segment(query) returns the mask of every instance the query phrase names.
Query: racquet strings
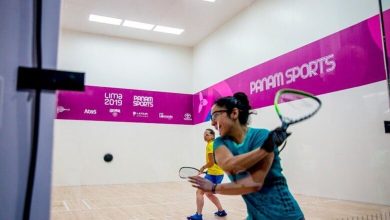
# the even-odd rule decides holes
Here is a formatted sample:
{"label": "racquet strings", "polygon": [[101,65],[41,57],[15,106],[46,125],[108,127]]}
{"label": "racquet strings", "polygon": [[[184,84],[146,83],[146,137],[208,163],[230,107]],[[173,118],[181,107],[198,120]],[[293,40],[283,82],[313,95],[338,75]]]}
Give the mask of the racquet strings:
{"label": "racquet strings", "polygon": [[179,174],[180,178],[187,178],[192,176],[196,176],[200,174],[199,173],[200,171],[198,169],[190,167],[182,167],[181,169],[180,167]]}
{"label": "racquet strings", "polygon": [[280,95],[277,101],[278,107],[283,120],[288,123],[293,122],[306,117],[314,113],[320,107],[320,103],[315,99],[309,96],[303,95],[305,94],[289,93],[288,92]]}

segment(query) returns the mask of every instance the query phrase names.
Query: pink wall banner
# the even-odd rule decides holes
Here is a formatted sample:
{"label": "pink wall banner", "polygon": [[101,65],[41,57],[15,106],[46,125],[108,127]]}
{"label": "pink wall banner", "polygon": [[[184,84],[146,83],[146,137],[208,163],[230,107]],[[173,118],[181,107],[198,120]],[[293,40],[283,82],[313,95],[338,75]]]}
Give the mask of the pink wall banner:
{"label": "pink wall banner", "polygon": [[[215,100],[220,97],[232,95],[234,92],[241,91],[247,94],[254,109],[272,105],[275,93],[282,88],[290,88],[302,90],[318,95],[324,94],[360,86],[384,80],[386,79],[380,25],[380,17],[378,15],[319,40],[246,70],[197,93],[193,95],[172,93],[87,86],[85,92],[74,92],[62,91],[58,93],[57,119],[88,120],[151,123],[178,124],[196,124],[210,120],[210,110]],[[387,11],[386,16],[390,16]]]}
{"label": "pink wall banner", "polygon": [[189,125],[193,124],[192,115],[192,95],[186,94],[125,89],[90,86],[86,86],[84,92],[59,91],[57,95],[57,119],[80,120],[106,121],[127,122],[157,123],[170,124],[185,124]]}
{"label": "pink wall banner", "polygon": [[390,57],[389,52],[390,54],[390,10],[387,10],[383,12],[383,23],[385,32],[386,44],[387,53],[387,57]]}
{"label": "pink wall banner", "polygon": [[199,92],[194,95],[194,124],[210,120],[210,109],[217,98],[224,96],[229,96],[238,91],[245,92],[249,97],[251,104],[254,109],[272,105],[274,97],[277,91],[283,88],[290,88],[302,90],[318,95],[356,87],[380,81],[386,79],[382,46],[379,16],[374,16],[364,21],[297,49],[266,62],[253,67],[227,79]]}

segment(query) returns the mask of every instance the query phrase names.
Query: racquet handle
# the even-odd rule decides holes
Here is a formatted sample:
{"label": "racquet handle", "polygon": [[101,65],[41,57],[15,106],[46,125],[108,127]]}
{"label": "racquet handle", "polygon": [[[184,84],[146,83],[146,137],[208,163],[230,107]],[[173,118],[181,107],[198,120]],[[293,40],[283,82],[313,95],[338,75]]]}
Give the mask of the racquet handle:
{"label": "racquet handle", "polygon": [[268,152],[273,152],[276,145],[277,148],[278,147],[283,144],[283,142],[292,134],[288,132],[284,129],[285,128],[279,127],[270,132],[262,147],[262,149],[263,149]]}

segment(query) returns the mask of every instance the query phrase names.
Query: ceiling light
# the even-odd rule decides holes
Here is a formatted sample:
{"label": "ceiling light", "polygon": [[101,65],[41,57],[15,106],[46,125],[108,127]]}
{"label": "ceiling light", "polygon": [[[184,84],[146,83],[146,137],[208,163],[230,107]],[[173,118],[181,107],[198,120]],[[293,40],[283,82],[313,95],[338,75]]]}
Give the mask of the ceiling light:
{"label": "ceiling light", "polygon": [[211,2],[215,2],[217,0],[202,0],[204,1]]}
{"label": "ceiling light", "polygon": [[128,27],[140,29],[147,30],[152,30],[155,25],[151,24],[144,23],[133,21],[127,20],[126,19],[122,25]]}
{"label": "ceiling light", "polygon": [[97,22],[102,23],[114,25],[120,25],[122,22],[122,20],[120,19],[109,17],[102,16],[91,14],[89,16],[89,21]]}
{"label": "ceiling light", "polygon": [[179,35],[185,30],[183,29],[175,28],[164,26],[157,25],[153,30],[154,31],[160,32],[174,34]]}

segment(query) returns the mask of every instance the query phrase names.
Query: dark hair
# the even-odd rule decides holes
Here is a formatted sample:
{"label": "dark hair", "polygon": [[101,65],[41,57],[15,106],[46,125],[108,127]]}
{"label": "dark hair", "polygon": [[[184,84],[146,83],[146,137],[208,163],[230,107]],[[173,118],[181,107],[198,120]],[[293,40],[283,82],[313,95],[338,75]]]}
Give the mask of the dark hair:
{"label": "dark hair", "polygon": [[210,132],[209,133],[215,137],[215,133],[214,130],[213,130],[209,128],[208,128],[205,130]]}
{"label": "dark hair", "polygon": [[248,98],[246,94],[242,92],[238,92],[233,95],[234,96],[229,96],[220,98],[213,103],[220,107],[224,107],[227,109],[227,113],[230,114],[235,107],[239,110],[239,120],[240,124],[245,125],[249,124],[248,123],[249,115],[254,113],[250,111],[252,109],[249,103],[249,102]]}

